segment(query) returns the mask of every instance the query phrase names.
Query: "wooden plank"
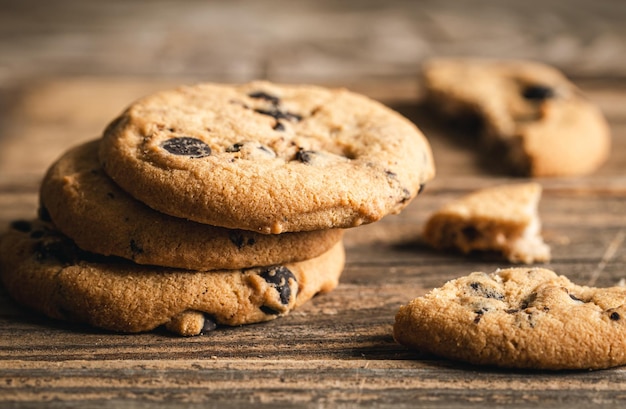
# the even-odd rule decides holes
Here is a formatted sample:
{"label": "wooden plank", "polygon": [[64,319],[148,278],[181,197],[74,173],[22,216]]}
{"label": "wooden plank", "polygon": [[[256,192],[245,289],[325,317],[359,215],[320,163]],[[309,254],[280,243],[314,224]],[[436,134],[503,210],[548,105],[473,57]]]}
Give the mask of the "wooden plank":
{"label": "wooden plank", "polygon": [[0,83],[8,84],[28,78],[62,75],[192,76],[197,79],[210,78],[222,81],[240,81],[252,78],[267,78],[275,81],[306,82],[330,81],[344,83],[354,78],[366,79],[411,77],[425,58],[435,55],[467,55],[537,59],[551,63],[576,76],[622,77],[626,74],[625,9],[619,0],[569,0],[566,6],[559,0],[536,2],[473,0],[471,6],[451,0],[432,2],[390,1],[364,3],[358,0],[285,2],[280,0],[265,0],[226,2],[176,1],[156,0],[148,4],[140,0],[110,1],[105,4],[70,0],[56,0],[54,7],[40,8],[35,0],[6,1],[2,1],[0,57]]}

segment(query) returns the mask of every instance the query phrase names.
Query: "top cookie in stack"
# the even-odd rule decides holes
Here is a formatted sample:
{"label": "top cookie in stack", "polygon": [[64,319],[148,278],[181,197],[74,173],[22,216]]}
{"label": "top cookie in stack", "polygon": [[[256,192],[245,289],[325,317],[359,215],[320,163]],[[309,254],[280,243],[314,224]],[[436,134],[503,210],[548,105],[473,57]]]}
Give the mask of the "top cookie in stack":
{"label": "top cookie in stack", "polygon": [[159,93],[137,101],[106,129],[100,148],[100,160],[107,174],[134,197],[160,212],[216,226],[254,231],[266,234],[352,227],[378,220],[387,214],[399,212],[417,195],[422,185],[434,177],[434,165],[428,141],[411,122],[375,101],[343,89],[329,89],[312,86],[281,86],[264,82],[255,82],[236,87],[210,84],[202,84]]}

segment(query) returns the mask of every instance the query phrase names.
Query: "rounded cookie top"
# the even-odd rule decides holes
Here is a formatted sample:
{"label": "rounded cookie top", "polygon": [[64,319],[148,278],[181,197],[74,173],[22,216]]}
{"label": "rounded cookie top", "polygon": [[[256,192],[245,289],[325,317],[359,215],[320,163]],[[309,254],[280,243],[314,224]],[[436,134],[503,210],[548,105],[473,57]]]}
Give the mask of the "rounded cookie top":
{"label": "rounded cookie top", "polygon": [[559,276],[552,271],[539,268],[512,268],[488,274],[478,272],[453,280],[400,308],[394,326],[394,337],[400,344],[445,357],[477,364],[516,368],[551,369],[601,369],[626,364],[626,287],[596,288],[576,285],[563,276]]}
{"label": "rounded cookie top", "polygon": [[106,128],[100,148],[100,159],[106,172],[122,187],[138,199],[161,212],[213,225],[270,233],[351,227],[375,221],[390,213],[397,213],[417,195],[421,186],[434,176],[434,165],[429,144],[418,128],[405,118],[375,101],[343,89],[328,89],[314,86],[278,85],[266,82],[253,82],[238,87],[205,83],[162,92],[137,101]]}
{"label": "rounded cookie top", "polygon": [[608,157],[610,146],[610,133],[606,120],[598,108],[584,97],[579,89],[558,70],[542,63],[522,60],[499,60],[468,58],[439,58],[426,62],[422,73],[427,99],[445,115],[455,116],[473,114],[481,118],[485,140],[489,146],[495,146],[502,150],[509,168],[516,173],[533,176],[560,176],[586,174],[596,170]]}
{"label": "rounded cookie top", "polygon": [[148,331],[163,325],[169,330],[182,335],[196,335],[214,328],[217,324],[236,325],[266,321],[286,314],[318,293],[330,291],[336,286],[344,264],[344,251],[342,241],[337,242],[330,250],[315,258],[300,262],[247,269],[202,272],[138,265],[120,258],[106,257],[82,251],[69,239],[53,229],[50,225],[39,221],[19,221],[13,223],[8,231],[0,237],[0,277],[8,294],[20,303],[53,318],[87,323],[96,327],[123,332],[135,332]]}
{"label": "rounded cookie top", "polygon": [[84,250],[106,255],[114,255],[133,260],[137,263],[198,270],[233,269],[284,263],[308,259],[320,255],[341,239],[343,231],[339,229],[267,235],[244,230],[234,230],[202,224],[170,216],[157,212],[133,198],[115,184],[101,169],[97,154],[99,141],[92,141],[68,150],[49,169],[41,185],[40,196],[42,205],[57,228],[75,241],[78,246]]}

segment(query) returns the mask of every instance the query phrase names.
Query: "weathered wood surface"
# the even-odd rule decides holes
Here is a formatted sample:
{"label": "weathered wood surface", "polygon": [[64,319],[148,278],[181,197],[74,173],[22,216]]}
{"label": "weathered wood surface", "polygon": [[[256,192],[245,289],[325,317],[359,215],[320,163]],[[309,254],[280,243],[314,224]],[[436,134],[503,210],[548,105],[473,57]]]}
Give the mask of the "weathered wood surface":
{"label": "weathered wood surface", "polygon": [[432,251],[420,242],[420,230],[429,213],[445,202],[477,188],[512,181],[498,173],[474,152],[474,142],[432,118],[419,102],[419,84],[415,75],[422,60],[430,55],[455,54],[528,57],[550,62],[569,73],[608,117],[614,135],[611,159],[595,174],[580,178],[540,179],[545,191],[540,206],[545,238],[552,248],[554,260],[547,266],[581,284],[613,285],[626,277],[626,44],[626,3],[616,0],[475,1],[470,2],[358,1],[193,1],[169,2],[57,0],[53,2],[0,0],[0,231],[13,219],[32,217],[36,212],[38,183],[52,161],[72,145],[97,136],[109,120],[134,98],[176,84],[198,80],[241,81],[257,78],[346,86],[385,102],[417,123],[431,140],[438,169],[437,179],[401,214],[347,232],[347,265],[338,289],[319,297],[282,319],[263,324],[223,329],[201,337],[178,338],[159,331],[150,334],[122,335],[50,320],[16,306],[0,286],[0,407],[93,408],[204,407],[410,407],[556,407],[587,408],[591,405],[621,407],[626,403],[626,367],[594,372],[559,372],[511,371],[469,366],[410,351],[394,342],[390,332],[398,306],[453,278],[476,270],[489,271],[508,265],[492,255],[469,257]]}

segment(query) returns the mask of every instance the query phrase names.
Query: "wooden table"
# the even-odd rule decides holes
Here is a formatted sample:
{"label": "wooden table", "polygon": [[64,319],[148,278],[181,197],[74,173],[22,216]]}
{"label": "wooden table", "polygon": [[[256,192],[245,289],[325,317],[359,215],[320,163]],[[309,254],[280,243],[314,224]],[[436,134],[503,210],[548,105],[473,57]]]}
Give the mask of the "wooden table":
{"label": "wooden table", "polygon": [[[520,181],[489,170],[475,150],[473,141],[433,119],[420,103],[419,84],[404,61],[383,76],[361,74],[347,79],[333,71],[315,83],[344,84],[382,101],[417,123],[432,142],[439,176],[403,213],[349,231],[346,236],[347,263],[338,289],[317,298],[283,318],[268,323],[218,330],[202,337],[176,338],[162,331],[133,335],[122,335],[46,319],[14,304],[0,286],[0,407],[78,407],[82,408],[215,407],[383,407],[556,407],[587,408],[591,405],[623,406],[626,401],[626,370],[622,368],[590,372],[513,371],[469,366],[410,351],[394,342],[391,333],[395,313],[400,305],[453,278],[474,271],[491,271],[508,265],[493,255],[464,256],[430,250],[420,242],[420,231],[428,215],[443,203],[480,187]],[[46,72],[19,72],[18,63],[3,73],[0,83],[0,231],[13,219],[34,217],[39,181],[48,165],[67,148],[98,135],[112,117],[137,96],[199,78],[198,72],[186,70],[169,75],[141,75],[140,69],[128,76],[87,65],[79,74],[63,60]],[[606,64],[607,70],[592,67],[575,77],[579,86],[606,113],[613,131],[613,149],[609,161],[595,174],[577,178],[539,179],[545,190],[539,207],[546,240],[552,249],[553,261],[546,266],[581,284],[609,286],[626,277],[626,82],[620,79],[619,65]],[[261,70],[242,74],[290,80],[295,78]],[[34,37],[38,30],[28,25],[27,29]],[[234,80],[216,73],[212,78]]]}

